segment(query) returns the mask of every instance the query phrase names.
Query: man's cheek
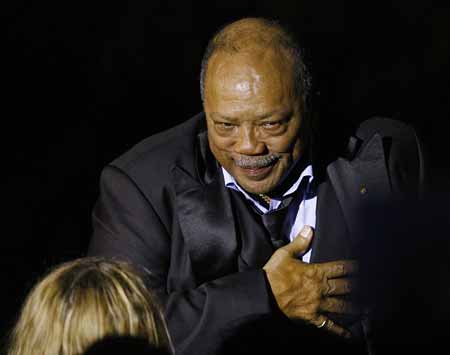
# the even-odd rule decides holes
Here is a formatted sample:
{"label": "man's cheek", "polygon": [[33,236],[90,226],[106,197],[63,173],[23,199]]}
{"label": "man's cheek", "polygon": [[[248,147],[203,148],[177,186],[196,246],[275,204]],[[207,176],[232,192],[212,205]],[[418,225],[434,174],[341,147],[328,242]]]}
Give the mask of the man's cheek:
{"label": "man's cheek", "polygon": [[229,139],[223,138],[221,139],[216,139],[215,141],[215,145],[221,152],[226,153],[230,152],[233,146],[233,141]]}
{"label": "man's cheek", "polygon": [[298,144],[297,140],[287,139],[286,140],[280,141],[275,144],[272,145],[271,151],[285,155],[289,155],[292,154],[295,149],[296,145]]}

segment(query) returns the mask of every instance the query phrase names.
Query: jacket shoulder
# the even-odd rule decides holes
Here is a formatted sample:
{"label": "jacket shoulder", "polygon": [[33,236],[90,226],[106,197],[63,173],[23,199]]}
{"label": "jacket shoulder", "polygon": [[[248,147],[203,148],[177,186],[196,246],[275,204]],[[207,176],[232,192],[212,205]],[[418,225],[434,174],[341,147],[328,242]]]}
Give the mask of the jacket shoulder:
{"label": "jacket shoulder", "polygon": [[[358,150],[363,151],[365,146],[369,144],[371,140],[377,133],[381,138],[392,185],[396,185],[399,190],[406,190],[422,192],[426,184],[426,167],[425,156],[421,142],[413,126],[401,121],[383,117],[374,117],[361,123],[356,132],[357,140],[350,143],[349,151],[353,151],[353,157]],[[359,145],[354,143],[360,140],[359,149],[353,149]]]}
{"label": "jacket shoulder", "polygon": [[362,122],[355,131],[354,136],[350,137],[347,149],[347,156],[351,159],[369,143],[376,134],[382,139],[385,152],[388,156],[393,152],[397,154],[397,158],[401,156],[409,156],[409,158],[423,160],[421,143],[414,128],[410,125],[401,121],[384,117],[374,117]]}
{"label": "jacket shoulder", "polygon": [[195,169],[194,162],[196,140],[199,133],[207,128],[205,126],[204,113],[200,113],[190,119],[178,125],[167,130],[148,137],[137,144],[109,164],[127,173],[131,177],[138,177],[166,173],[174,164],[178,163],[189,168]]}
{"label": "jacket shoulder", "polygon": [[361,139],[365,140],[369,138],[373,135],[377,133],[384,137],[390,137],[398,139],[405,140],[411,139],[415,141],[416,135],[414,128],[406,123],[401,121],[389,118],[383,117],[373,117],[369,119],[362,122],[358,127],[356,131],[356,136]]}

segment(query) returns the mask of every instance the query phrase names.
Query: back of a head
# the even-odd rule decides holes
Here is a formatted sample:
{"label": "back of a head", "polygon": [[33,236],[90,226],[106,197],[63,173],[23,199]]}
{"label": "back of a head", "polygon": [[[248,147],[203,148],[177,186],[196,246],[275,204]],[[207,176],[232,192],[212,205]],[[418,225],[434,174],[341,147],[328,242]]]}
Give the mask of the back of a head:
{"label": "back of a head", "polygon": [[164,321],[155,299],[147,289],[137,271],[127,263],[99,258],[81,258],[58,266],[35,286],[29,294],[22,309],[20,316],[12,335],[9,355],[21,355],[39,353],[65,355],[82,354],[87,347],[96,341],[108,335],[124,335],[140,337],[148,340],[149,343],[161,348],[170,349],[170,342]]}
{"label": "back of a head", "polygon": [[170,355],[170,352],[166,349],[162,349],[150,344],[147,339],[127,336],[108,336],[96,342],[89,347],[83,355],[121,355],[125,354],[134,355]]}

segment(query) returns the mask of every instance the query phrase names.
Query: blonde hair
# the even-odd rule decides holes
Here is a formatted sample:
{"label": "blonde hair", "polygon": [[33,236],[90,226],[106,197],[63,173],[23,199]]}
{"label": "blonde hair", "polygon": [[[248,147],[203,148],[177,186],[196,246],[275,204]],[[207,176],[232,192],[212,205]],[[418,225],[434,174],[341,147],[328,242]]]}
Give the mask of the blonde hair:
{"label": "blonde hair", "polygon": [[11,335],[9,355],[47,354],[52,355],[72,355],[81,354],[94,342],[110,335],[121,335],[134,336],[148,339],[149,343],[157,347],[171,350],[171,345],[164,319],[153,295],[148,290],[135,269],[127,263],[104,258],[88,257],[68,262],[60,265],[34,286],[25,301],[19,319]]}

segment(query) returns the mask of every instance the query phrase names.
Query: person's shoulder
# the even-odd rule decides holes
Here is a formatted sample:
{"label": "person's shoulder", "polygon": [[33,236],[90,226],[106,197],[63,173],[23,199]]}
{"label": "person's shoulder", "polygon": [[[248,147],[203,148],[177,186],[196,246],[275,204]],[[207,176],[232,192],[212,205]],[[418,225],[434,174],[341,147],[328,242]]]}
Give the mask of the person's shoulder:
{"label": "person's shoulder", "polygon": [[376,116],[368,119],[360,123],[356,131],[356,135],[359,139],[366,140],[371,138],[374,134],[378,134],[382,137],[389,137],[402,140],[416,139],[416,133],[414,128],[409,124],[403,121],[391,118],[385,117]]}
{"label": "person's shoulder", "polygon": [[171,165],[181,161],[186,164],[186,160],[194,160],[196,139],[198,134],[206,129],[204,115],[203,113],[199,113],[188,120],[167,130],[148,137],[135,145],[130,149],[114,160],[109,165],[120,169],[130,175],[138,174],[144,170],[156,172],[166,171]]}
{"label": "person's shoulder", "polygon": [[380,151],[380,145],[384,154],[391,179],[391,183],[398,191],[420,193],[425,188],[426,182],[426,156],[423,149],[421,140],[418,135],[414,126],[402,120],[398,120],[384,117],[374,117],[361,123],[356,132],[356,136],[360,141],[355,144],[355,140],[349,144],[349,151],[352,152],[351,156],[367,157],[374,157],[373,153]]}

